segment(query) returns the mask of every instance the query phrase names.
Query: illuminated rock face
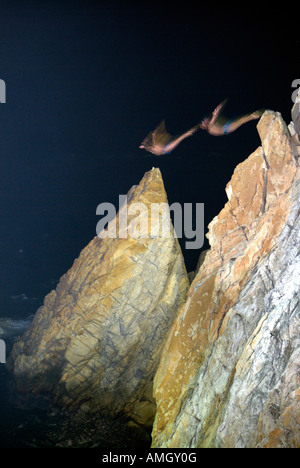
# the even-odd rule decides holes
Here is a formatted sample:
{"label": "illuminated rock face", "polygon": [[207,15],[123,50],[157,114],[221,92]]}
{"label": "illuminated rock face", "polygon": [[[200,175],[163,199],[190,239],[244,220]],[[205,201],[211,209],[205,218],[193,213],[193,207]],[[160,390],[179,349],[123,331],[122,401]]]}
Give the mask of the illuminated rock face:
{"label": "illuminated rock face", "polygon": [[153,431],[153,447],[300,447],[300,376],[299,369],[300,347],[299,319],[300,251],[300,179],[297,148],[280,114],[267,110],[258,124],[262,145],[242,163],[238,165],[226,189],[228,202],[218,216],[210,223],[208,237],[211,247],[189,290],[187,299],[173,324],[163,350],[154,385],[157,410]]}
{"label": "illuminated rock face", "polygon": [[[57,404],[66,409],[82,409],[86,414],[107,409],[111,414],[124,413],[143,426],[151,427],[156,407],[152,447],[300,447],[300,335],[299,330],[300,240],[299,95],[292,112],[293,122],[287,127],[279,113],[266,111],[258,124],[262,145],[242,163],[237,166],[226,188],[228,202],[218,216],[210,223],[208,236],[210,247],[190,287],[180,248],[170,226],[171,237],[149,236],[149,225],[157,223],[159,218],[151,217],[151,204],[167,202],[160,171],[156,169],[146,173],[140,184],[129,191],[127,205],[123,206],[116,218],[117,232],[125,211],[139,202],[148,208],[149,224],[132,212],[128,217],[128,225],[120,228],[133,232],[138,225],[147,237],[94,238],[82,252],[71,268],[61,279],[56,289],[46,296],[44,304],[37,312],[31,326],[14,346],[7,364],[20,391],[29,394],[50,393]],[[154,386],[155,406],[152,396],[152,382],[155,374]]]}
{"label": "illuminated rock face", "polygon": [[298,91],[298,95],[296,99],[295,103],[292,109],[292,120],[289,126],[289,130],[291,135],[292,136],[295,143],[298,148],[298,155],[300,155],[300,103],[300,91]]}
{"label": "illuminated rock face", "polygon": [[[148,426],[153,420],[155,406],[149,392],[166,335],[180,307],[185,300],[189,283],[178,239],[174,238],[172,224],[170,237],[136,238],[124,236],[124,229],[137,229],[139,212],[131,212],[127,227],[122,224],[123,238],[94,238],[82,251],[68,272],[61,278],[56,290],[47,295],[43,306],[38,310],[30,327],[15,345],[9,358],[8,366],[14,376],[18,390],[25,392],[38,393],[47,391],[52,393],[57,404],[65,408],[76,409],[82,407],[86,412],[107,409],[113,414],[120,412],[132,414],[139,423]],[[133,207],[133,203],[141,203],[149,209],[149,224],[139,223],[147,236],[151,220],[151,203],[168,203],[160,171],[154,169],[145,175],[139,185],[129,191],[127,205],[122,207],[120,212]],[[119,227],[119,213],[116,220]]]}

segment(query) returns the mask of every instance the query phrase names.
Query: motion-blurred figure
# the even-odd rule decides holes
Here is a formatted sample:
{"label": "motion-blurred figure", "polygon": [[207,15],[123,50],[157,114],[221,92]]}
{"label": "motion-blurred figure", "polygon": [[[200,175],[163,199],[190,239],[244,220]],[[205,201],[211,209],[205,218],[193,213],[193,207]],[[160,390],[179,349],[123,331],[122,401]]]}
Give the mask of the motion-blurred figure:
{"label": "motion-blurred figure", "polygon": [[225,100],[218,105],[212,113],[210,117],[203,119],[200,125],[200,128],[208,131],[211,135],[218,136],[226,135],[235,131],[242,125],[252,120],[257,119],[263,114],[264,110],[259,110],[252,113],[248,114],[232,119],[228,119],[221,114],[221,111],[225,104],[226,104],[227,100]]}
{"label": "motion-blurred figure", "polygon": [[252,120],[257,119],[261,116],[264,110],[260,110],[232,119],[228,119],[221,114],[221,111],[228,100],[225,100],[217,106],[210,116],[203,119],[201,123],[196,125],[186,132],[178,136],[174,137],[167,132],[164,120],[159,124],[154,131],[151,131],[143,141],[140,146],[140,148],[157,155],[161,155],[170,153],[186,138],[194,134],[197,130],[201,129],[205,130],[212,135],[217,136],[226,135],[233,132],[242,125]]}
{"label": "motion-blurred figure", "polygon": [[165,123],[163,120],[156,128],[154,131],[150,132],[140,145],[140,148],[152,153],[156,155],[160,155],[167,154],[174,150],[184,139],[192,135],[200,128],[200,124],[195,126],[186,132],[178,136],[174,137],[167,132],[165,127]]}

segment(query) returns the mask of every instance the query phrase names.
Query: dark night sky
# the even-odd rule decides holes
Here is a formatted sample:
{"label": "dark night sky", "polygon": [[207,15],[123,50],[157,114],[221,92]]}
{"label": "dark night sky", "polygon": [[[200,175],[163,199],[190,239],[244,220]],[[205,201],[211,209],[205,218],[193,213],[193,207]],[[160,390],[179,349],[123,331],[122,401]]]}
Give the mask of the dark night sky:
{"label": "dark night sky", "polygon": [[[136,2],[48,1],[23,2],[4,0],[0,7],[0,78],[6,81],[8,102],[0,105],[0,211],[1,215],[0,232],[0,316],[12,315],[23,309],[10,297],[21,295],[42,298],[69,267],[82,249],[95,235],[97,205],[103,201],[117,204],[119,194],[125,194],[154,166],[161,169],[170,202],[201,202],[205,204],[206,226],[226,203],[225,187],[236,165],[247,157],[260,144],[254,121],[227,137],[213,137],[201,131],[181,144],[173,154],[159,158],[138,149],[141,141],[164,117],[169,133],[180,133],[197,123],[225,98],[229,99],[225,110],[229,117],[264,107],[280,111],[288,123],[290,119],[292,81],[300,75],[296,68],[299,56],[299,43],[291,22],[296,13],[271,10],[265,13],[252,3],[247,11],[243,3],[239,10],[227,3],[221,10],[218,4],[175,2],[172,7],[154,2]],[[190,270],[195,266],[199,252],[189,251],[184,253]]]}

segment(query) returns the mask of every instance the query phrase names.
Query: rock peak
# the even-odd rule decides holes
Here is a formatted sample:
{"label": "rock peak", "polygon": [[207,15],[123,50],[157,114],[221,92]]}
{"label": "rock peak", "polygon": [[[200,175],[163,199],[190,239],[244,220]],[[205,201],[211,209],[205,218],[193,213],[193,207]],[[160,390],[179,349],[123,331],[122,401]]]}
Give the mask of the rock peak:
{"label": "rock peak", "polygon": [[64,410],[73,410],[80,416],[105,411],[112,415],[121,414],[148,429],[152,427],[153,447],[231,447],[300,447],[300,378],[299,374],[300,340],[299,324],[300,244],[300,174],[299,161],[300,93],[292,112],[293,121],[287,126],[279,112],[265,111],[257,126],[262,144],[247,159],[238,165],[226,187],[228,200],[223,209],[209,224],[207,236],[210,246],[190,287],[182,255],[168,212],[164,222],[171,235],[165,236],[160,226],[160,211],[151,211],[154,204],[165,206],[168,202],[160,169],[153,168],[145,174],[139,184],[132,187],[118,213],[82,251],[54,290],[48,294],[29,328],[14,346],[7,364],[14,378],[17,389],[27,395],[50,394],[54,403]]}
{"label": "rock peak", "polygon": [[[67,273],[63,275],[56,289],[46,296],[43,306],[37,311],[30,327],[15,345],[9,358],[8,366],[12,373],[19,392],[38,394],[49,391],[56,404],[69,410],[84,410],[86,414],[102,410],[108,411],[112,414],[125,413],[146,426],[152,423],[155,407],[149,390],[159,361],[160,352],[167,333],[177,313],[178,308],[184,301],[189,283],[180,247],[173,234],[167,238],[146,236],[137,238],[126,236],[114,238],[107,237],[102,239],[96,237],[84,248]],[[153,169],[144,175],[140,183],[128,192],[127,201],[113,221],[120,225],[121,212],[128,211],[128,222],[124,229],[128,231],[139,221],[138,213],[131,210],[135,203],[142,203],[147,209],[152,203],[167,202],[160,169]]]}
{"label": "rock peak", "polygon": [[174,322],[163,350],[154,385],[157,409],[153,432],[153,447],[300,447],[299,425],[300,419],[299,394],[299,343],[300,219],[299,213],[300,181],[298,158],[295,143],[279,112],[265,111],[258,124],[262,145],[242,163],[237,166],[226,190],[228,201],[223,209],[210,224],[207,236],[211,246],[188,292],[188,298]]}

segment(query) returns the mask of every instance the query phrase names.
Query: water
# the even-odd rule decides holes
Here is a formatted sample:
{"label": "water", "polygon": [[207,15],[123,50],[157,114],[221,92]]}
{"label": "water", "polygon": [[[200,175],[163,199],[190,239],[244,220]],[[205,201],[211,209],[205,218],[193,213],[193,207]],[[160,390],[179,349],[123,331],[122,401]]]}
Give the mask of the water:
{"label": "water", "polygon": [[[82,416],[73,414],[69,415],[63,414],[56,408],[52,406],[48,399],[39,402],[37,407],[34,399],[24,405],[24,401],[13,391],[12,379],[7,370],[3,362],[0,366],[0,448],[53,448],[57,447],[70,448],[109,448],[114,449],[126,448],[133,449],[137,447],[142,448],[148,448],[151,442],[149,433],[137,429],[129,431],[126,422],[119,418],[112,418],[102,414],[89,415],[88,419],[82,420]],[[0,339],[4,340],[6,345],[6,357],[8,357],[14,342],[29,326],[33,318],[33,313],[24,318],[13,319],[8,317],[0,317]]]}
{"label": "water", "polygon": [[33,318],[33,314],[28,317],[23,319],[12,319],[5,317],[0,317],[0,339],[4,339],[5,343],[11,345],[15,341],[16,337],[22,334],[29,326]]}

